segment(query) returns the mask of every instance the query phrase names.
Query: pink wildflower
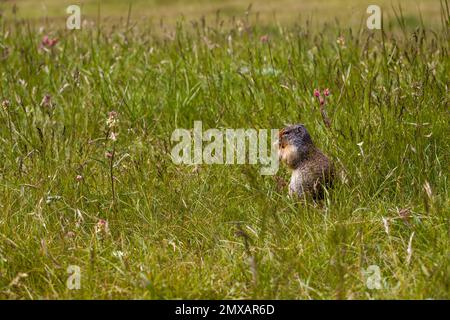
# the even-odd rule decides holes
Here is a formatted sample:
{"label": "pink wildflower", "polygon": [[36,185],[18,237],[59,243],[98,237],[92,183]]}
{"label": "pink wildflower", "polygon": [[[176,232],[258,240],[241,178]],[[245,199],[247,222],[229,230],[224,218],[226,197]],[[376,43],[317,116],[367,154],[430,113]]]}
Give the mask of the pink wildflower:
{"label": "pink wildflower", "polygon": [[[325,103],[325,98],[321,96],[320,90],[318,89],[314,89],[314,95],[318,100],[321,106],[322,105]],[[324,93],[325,95],[325,90]]]}
{"label": "pink wildflower", "polygon": [[58,40],[57,38],[51,39],[46,35],[45,35],[42,40],[41,45],[44,47],[50,48],[54,47],[57,44]]}
{"label": "pink wildflower", "polygon": [[116,126],[118,122],[118,113],[115,111],[111,111],[108,113],[108,117],[106,123],[109,128],[112,128]]}
{"label": "pink wildflower", "polygon": [[110,134],[109,138],[114,142],[117,140],[117,132],[116,134],[113,130]]}
{"label": "pink wildflower", "polygon": [[318,98],[320,97],[320,93],[319,89],[314,89],[314,96]]}
{"label": "pink wildflower", "polygon": [[3,100],[1,104],[3,109],[6,111],[10,106],[10,101],[6,99],[7,100]]}
{"label": "pink wildflower", "polygon": [[49,94],[45,94],[42,100],[40,105],[44,107],[50,107],[51,105],[51,96]]}

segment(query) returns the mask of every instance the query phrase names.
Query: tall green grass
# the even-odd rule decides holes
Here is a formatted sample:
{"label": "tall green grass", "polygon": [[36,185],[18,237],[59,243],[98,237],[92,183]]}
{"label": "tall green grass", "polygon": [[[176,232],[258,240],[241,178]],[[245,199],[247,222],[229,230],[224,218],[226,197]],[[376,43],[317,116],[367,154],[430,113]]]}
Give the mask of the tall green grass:
{"label": "tall green grass", "polygon": [[[126,24],[85,26],[81,31],[68,31],[50,22],[42,27],[19,20],[2,21],[0,37],[0,98],[4,101],[0,116],[0,297],[5,299],[122,298],[166,299],[171,298],[273,298],[288,299],[449,298],[449,99],[449,10],[443,2],[441,29],[430,29],[420,23],[411,29],[399,10],[397,22],[380,31],[344,28],[345,22],[329,23],[318,30],[305,24],[288,27],[260,27],[240,18],[229,24],[180,21],[176,30],[162,32],[154,25],[134,27]],[[170,157],[172,131],[177,128],[192,128],[194,120],[202,120],[204,128],[280,128],[289,123],[304,123],[318,146],[334,159],[339,172],[337,184],[322,203],[305,203],[289,199],[284,184],[290,174],[282,167],[276,177],[260,176],[256,165],[217,165],[183,166],[173,164]],[[312,93],[315,88],[329,87],[332,94],[326,109],[332,121],[331,131],[326,128]],[[372,264],[380,267],[383,288],[370,290],[364,272]],[[78,265],[81,270],[81,290],[69,290],[66,285],[68,265]],[[118,112],[117,142],[108,139],[107,116],[112,109]],[[59,38],[58,45],[46,51],[39,46],[44,34]],[[110,230],[95,230],[101,220],[107,221]],[[104,154],[115,150],[113,161]],[[50,95],[50,101],[42,103],[44,95]],[[268,33],[268,43],[259,39]]]}

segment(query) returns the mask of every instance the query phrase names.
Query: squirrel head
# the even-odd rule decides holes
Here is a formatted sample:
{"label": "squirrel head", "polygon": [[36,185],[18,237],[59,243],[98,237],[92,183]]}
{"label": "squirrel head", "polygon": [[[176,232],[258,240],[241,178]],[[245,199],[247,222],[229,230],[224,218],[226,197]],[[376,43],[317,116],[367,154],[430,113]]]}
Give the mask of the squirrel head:
{"label": "squirrel head", "polygon": [[279,132],[279,138],[278,145],[279,147],[278,154],[281,161],[286,163],[289,168],[295,169],[301,162],[307,158],[310,152],[314,150],[314,145],[310,135],[305,127],[301,124],[297,124],[286,127]]}

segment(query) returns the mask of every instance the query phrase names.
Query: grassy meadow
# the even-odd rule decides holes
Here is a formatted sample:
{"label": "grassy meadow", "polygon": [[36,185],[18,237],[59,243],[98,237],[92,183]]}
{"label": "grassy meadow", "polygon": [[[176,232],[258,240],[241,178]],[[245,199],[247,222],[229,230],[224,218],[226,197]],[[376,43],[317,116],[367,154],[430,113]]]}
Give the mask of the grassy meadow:
{"label": "grassy meadow", "polygon": [[[256,1],[253,7],[233,1],[149,2],[148,9],[144,1],[134,1],[132,7],[117,1],[83,1],[87,11],[81,31],[65,29],[65,2],[24,0],[0,4],[0,202],[0,299],[450,299],[449,100],[449,4],[445,1],[378,2],[386,11],[383,31],[366,29],[367,4],[351,0],[325,2],[311,1],[302,8],[287,0],[279,7],[275,1]],[[339,173],[335,186],[322,202],[298,201],[286,196],[290,173],[282,165],[276,176],[261,176],[257,165],[175,165],[170,158],[172,132],[177,128],[192,128],[195,120],[203,121],[203,128],[281,128],[290,123],[304,123],[318,146],[333,159]],[[325,127],[313,90],[328,88],[331,93],[326,106],[332,128]],[[78,266],[81,273],[81,288],[67,288],[70,266]],[[376,289],[367,284],[374,279],[373,268],[379,268],[381,279]],[[42,12],[37,5],[47,4]],[[41,43],[46,35],[50,42]]]}

